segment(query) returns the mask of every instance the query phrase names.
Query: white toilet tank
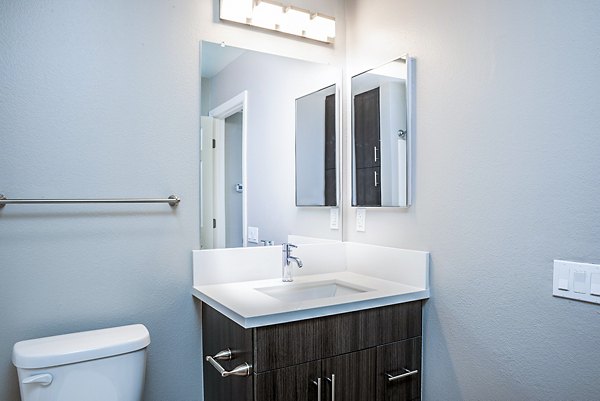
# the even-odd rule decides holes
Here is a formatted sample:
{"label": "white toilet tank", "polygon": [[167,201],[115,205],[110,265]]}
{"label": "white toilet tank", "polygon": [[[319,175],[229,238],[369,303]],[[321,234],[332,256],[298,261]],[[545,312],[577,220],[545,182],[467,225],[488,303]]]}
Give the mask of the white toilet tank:
{"label": "white toilet tank", "polygon": [[13,364],[17,367],[22,401],[141,401],[145,375],[146,349],[150,342],[148,330],[141,324],[75,333],[23,341],[14,345],[12,358]]}

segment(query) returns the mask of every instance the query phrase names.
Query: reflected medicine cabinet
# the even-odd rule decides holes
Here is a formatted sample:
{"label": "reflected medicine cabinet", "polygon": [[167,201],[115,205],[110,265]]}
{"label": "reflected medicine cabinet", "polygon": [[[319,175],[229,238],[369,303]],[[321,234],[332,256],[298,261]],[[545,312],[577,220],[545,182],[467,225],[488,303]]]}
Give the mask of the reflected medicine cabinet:
{"label": "reflected medicine cabinet", "polygon": [[404,56],[382,66],[352,77],[351,84],[352,158],[352,206],[365,207],[408,207],[411,203],[411,145],[413,122],[412,112],[413,92],[413,69],[414,59]]}

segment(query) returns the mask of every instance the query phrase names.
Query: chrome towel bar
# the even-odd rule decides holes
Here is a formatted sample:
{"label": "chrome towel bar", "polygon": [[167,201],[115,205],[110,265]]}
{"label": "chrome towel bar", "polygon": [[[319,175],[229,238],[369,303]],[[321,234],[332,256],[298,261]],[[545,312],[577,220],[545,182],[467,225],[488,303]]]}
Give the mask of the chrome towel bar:
{"label": "chrome towel bar", "polygon": [[167,203],[171,206],[174,207],[178,205],[180,201],[179,197],[175,195],[171,195],[167,199],[157,198],[135,198],[113,199],[7,199],[4,195],[0,194],[0,208],[2,208],[8,204],[76,204],[99,203]]}

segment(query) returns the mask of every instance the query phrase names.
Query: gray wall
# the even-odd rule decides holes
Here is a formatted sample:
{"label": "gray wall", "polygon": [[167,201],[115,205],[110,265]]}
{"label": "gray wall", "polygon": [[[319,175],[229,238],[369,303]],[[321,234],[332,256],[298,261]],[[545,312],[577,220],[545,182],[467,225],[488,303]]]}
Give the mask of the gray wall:
{"label": "gray wall", "polygon": [[176,193],[183,200],[175,210],[166,205],[122,205],[6,206],[0,214],[0,400],[19,400],[16,372],[10,361],[12,346],[18,340],[133,323],[144,323],[151,333],[147,374],[146,400],[200,400],[201,388],[200,330],[197,306],[190,295],[191,273],[191,250],[199,247],[198,188],[199,76],[197,26],[198,2],[185,0],[165,2],[156,0],[47,2],[27,2],[7,0],[0,2],[0,192],[14,198],[41,197],[161,197]]}
{"label": "gray wall", "polygon": [[552,297],[552,260],[556,258],[600,263],[600,239],[600,134],[600,50],[600,3],[596,1],[488,1],[348,0],[346,14],[349,67],[352,73],[383,63],[408,51],[417,58],[416,173],[414,205],[408,210],[367,210],[366,233],[356,233],[354,208],[345,218],[347,239],[431,251],[431,298],[425,306],[424,400],[597,400],[600,393],[598,334],[600,330],[600,306]]}

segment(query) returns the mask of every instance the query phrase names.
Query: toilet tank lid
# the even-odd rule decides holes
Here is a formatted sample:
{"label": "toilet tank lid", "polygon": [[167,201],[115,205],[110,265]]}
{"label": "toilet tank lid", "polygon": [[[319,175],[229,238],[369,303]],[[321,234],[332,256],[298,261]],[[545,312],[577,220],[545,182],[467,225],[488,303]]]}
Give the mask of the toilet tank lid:
{"label": "toilet tank lid", "polygon": [[150,344],[149,332],[143,324],[135,324],[126,326],[87,331],[22,341],[15,344],[13,348],[12,360],[15,367],[32,369],[49,367],[80,362],[123,354],[139,350],[146,347]]}

